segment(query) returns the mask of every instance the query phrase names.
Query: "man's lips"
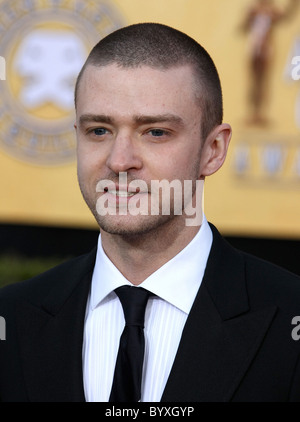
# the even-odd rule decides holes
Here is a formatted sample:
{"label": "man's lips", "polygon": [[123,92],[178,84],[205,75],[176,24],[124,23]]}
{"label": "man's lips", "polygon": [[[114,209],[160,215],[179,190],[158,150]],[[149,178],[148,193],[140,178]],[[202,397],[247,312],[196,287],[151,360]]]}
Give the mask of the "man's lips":
{"label": "man's lips", "polygon": [[119,197],[125,197],[123,198],[131,197],[137,194],[142,193],[149,193],[141,191],[139,187],[135,188],[131,186],[132,187],[126,186],[111,186],[113,187],[107,186],[108,187],[104,188],[104,193],[106,193]]}
{"label": "man's lips", "polygon": [[120,197],[131,197],[135,195],[136,193],[124,191],[116,190],[107,190],[109,189],[105,190],[105,194],[106,193]]}

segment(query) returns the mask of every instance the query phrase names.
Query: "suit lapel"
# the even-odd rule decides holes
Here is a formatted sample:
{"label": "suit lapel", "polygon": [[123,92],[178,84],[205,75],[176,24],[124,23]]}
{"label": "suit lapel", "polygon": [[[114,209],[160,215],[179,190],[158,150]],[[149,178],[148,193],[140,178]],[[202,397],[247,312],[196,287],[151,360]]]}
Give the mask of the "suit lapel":
{"label": "suit lapel", "polygon": [[18,332],[20,343],[20,353],[29,400],[34,402],[45,401],[61,401],[65,402],[74,401],[85,401],[84,395],[82,367],[82,347],[85,313],[87,298],[89,292],[93,266],[95,259],[95,252],[68,265],[63,265],[61,272],[50,273],[43,278],[40,282],[53,284],[48,294],[40,304],[24,302],[19,304],[18,314]]}
{"label": "suit lapel", "polygon": [[245,265],[243,256],[224,241],[212,225],[214,238],[212,248],[203,280],[197,296],[186,323],[178,350],[162,399],[169,402],[180,401],[200,402],[215,401],[229,401],[233,396],[256,353],[275,315],[276,307],[261,309],[250,311],[246,288]]}

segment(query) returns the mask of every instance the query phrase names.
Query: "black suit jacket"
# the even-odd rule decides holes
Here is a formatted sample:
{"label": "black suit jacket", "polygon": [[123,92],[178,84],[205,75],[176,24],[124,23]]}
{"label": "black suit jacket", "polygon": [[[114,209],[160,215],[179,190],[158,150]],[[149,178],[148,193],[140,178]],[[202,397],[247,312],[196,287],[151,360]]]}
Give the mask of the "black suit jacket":
{"label": "black suit jacket", "polygon": [[[293,339],[291,333],[294,327],[291,323],[293,317],[300,314],[300,278],[284,270],[232,248],[219,234],[213,226],[213,244],[202,283],[186,323],[176,357],[161,400],[166,402],[275,401],[300,401],[300,343]],[[82,344],[86,304],[96,253],[95,249],[89,254],[63,264],[33,279],[8,286],[0,290],[0,315],[6,319],[6,340],[0,341],[0,397],[2,401],[64,402],[84,401],[82,365]]]}

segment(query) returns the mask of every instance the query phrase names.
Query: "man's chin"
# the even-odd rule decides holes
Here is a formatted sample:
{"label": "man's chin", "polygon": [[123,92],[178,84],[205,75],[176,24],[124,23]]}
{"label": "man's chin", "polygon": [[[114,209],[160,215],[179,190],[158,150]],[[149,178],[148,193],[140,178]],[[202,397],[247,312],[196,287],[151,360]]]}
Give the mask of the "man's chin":
{"label": "man's chin", "polygon": [[155,231],[156,232],[160,227],[164,226],[174,219],[174,217],[166,215],[150,216],[109,216],[101,217],[98,215],[96,219],[99,226],[101,230],[107,233],[117,235],[129,237],[134,237],[144,235],[151,232]]}

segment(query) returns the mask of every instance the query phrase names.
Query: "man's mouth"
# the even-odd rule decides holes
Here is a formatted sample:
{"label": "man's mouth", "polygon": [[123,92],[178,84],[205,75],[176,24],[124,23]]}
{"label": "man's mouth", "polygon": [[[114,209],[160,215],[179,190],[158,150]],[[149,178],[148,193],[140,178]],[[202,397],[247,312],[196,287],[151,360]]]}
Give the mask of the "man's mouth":
{"label": "man's mouth", "polygon": [[131,197],[139,193],[140,193],[140,189],[138,188],[137,187],[136,191],[131,191],[116,189],[105,188],[104,191],[106,193],[108,193],[115,196],[125,198]]}
{"label": "man's mouth", "polygon": [[112,190],[107,190],[108,193],[119,197],[131,197],[135,195],[137,193],[128,192],[124,191]]}

